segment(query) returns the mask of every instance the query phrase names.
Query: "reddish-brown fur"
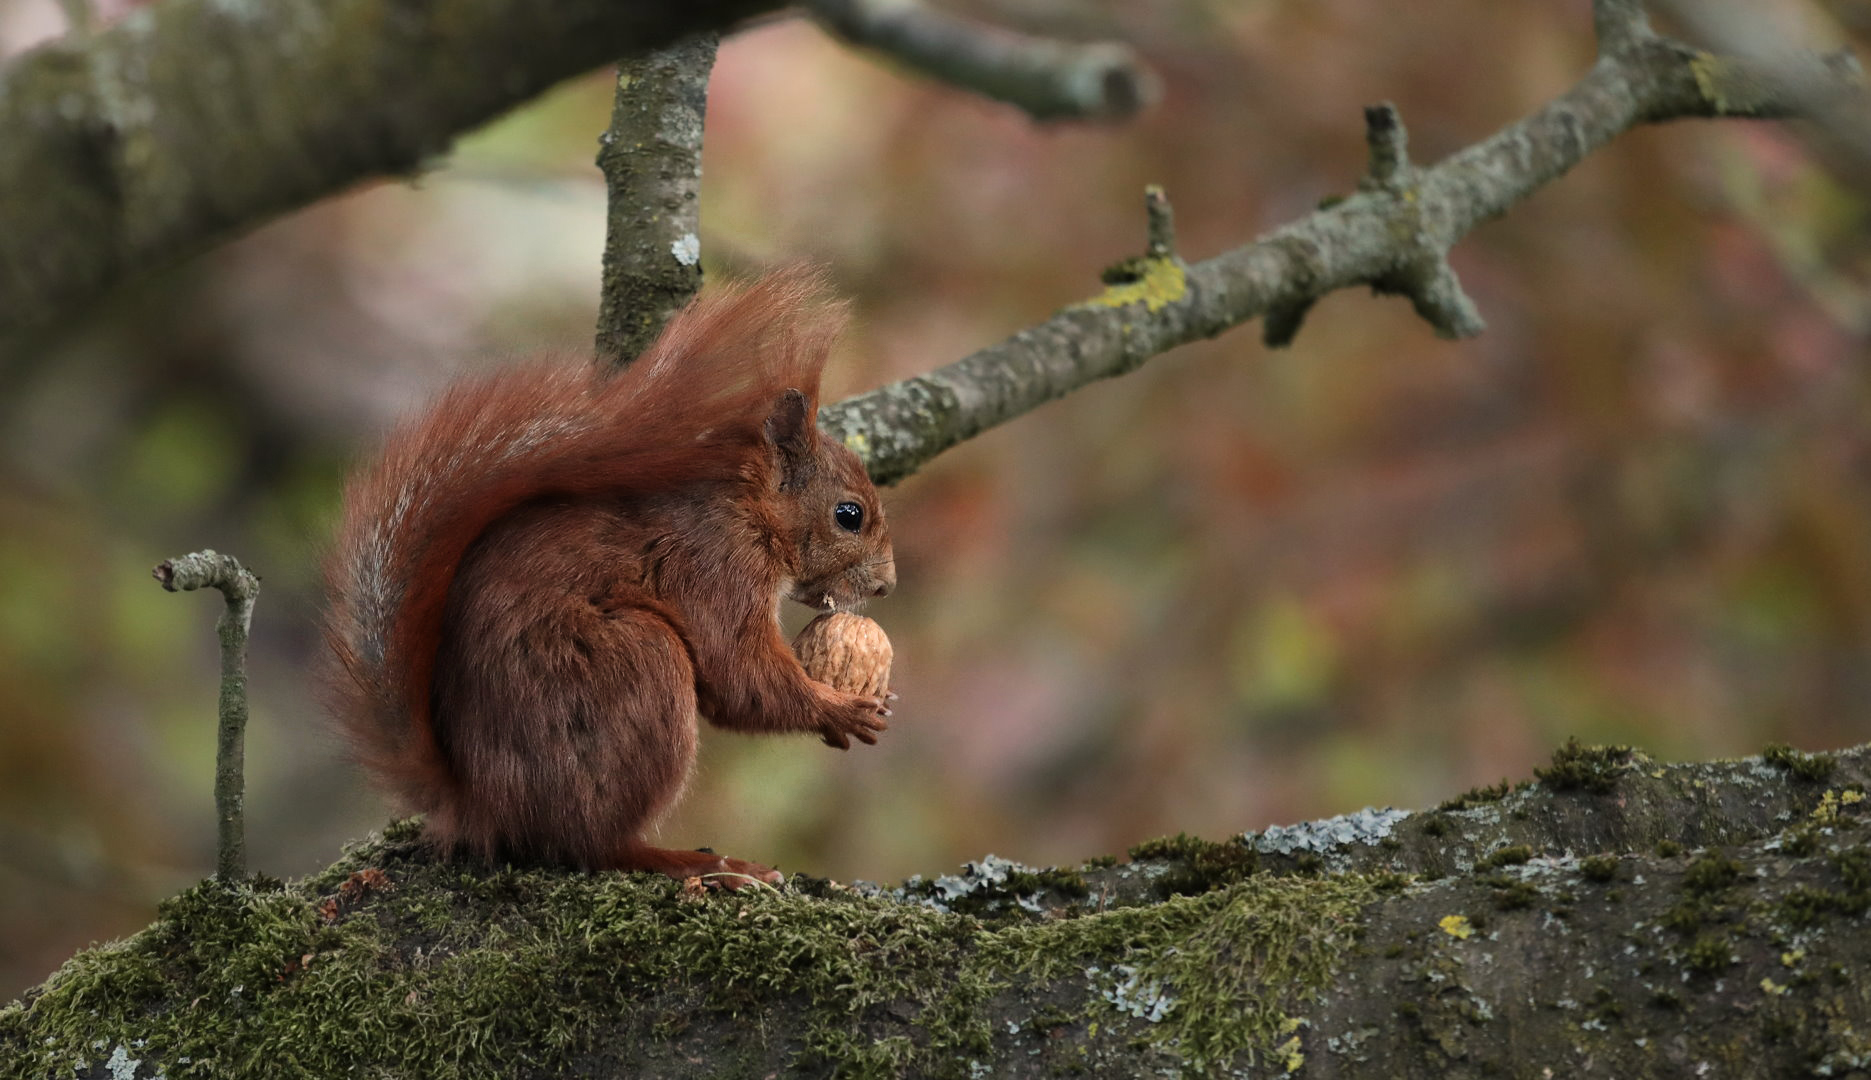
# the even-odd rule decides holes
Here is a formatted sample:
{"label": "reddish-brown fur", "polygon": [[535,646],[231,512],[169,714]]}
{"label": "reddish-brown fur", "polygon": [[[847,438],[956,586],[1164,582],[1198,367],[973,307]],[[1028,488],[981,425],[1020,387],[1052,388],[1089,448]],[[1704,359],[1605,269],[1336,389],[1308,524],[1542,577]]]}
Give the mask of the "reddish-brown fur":
{"label": "reddish-brown fur", "polygon": [[[805,273],[784,273],[692,303],[637,362],[606,381],[594,365],[536,362],[463,383],[390,439],[379,462],[351,480],[329,578],[334,710],[364,766],[401,800],[426,814],[431,837],[475,852],[594,868],[649,869],[682,876],[719,872],[778,880],[758,864],[648,846],[642,835],[680,794],[694,759],[697,711],[719,726],[746,731],[815,733],[840,748],[883,729],[884,703],[810,681],[790,651],[774,618],[782,594],[815,606],[851,606],[895,583],[888,534],[877,497],[854,454],[817,435],[815,415],[820,368],[842,320]],[[843,501],[863,507],[861,531],[838,526],[832,512]]]}

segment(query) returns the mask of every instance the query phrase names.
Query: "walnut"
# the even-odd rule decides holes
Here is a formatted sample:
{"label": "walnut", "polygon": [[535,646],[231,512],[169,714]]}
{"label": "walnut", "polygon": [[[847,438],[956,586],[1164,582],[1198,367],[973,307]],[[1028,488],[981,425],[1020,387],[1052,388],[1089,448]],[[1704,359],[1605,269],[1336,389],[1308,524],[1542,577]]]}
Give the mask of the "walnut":
{"label": "walnut", "polygon": [[819,616],[807,625],[794,640],[793,648],[810,678],[847,692],[872,696],[883,696],[888,688],[893,649],[882,628],[870,618],[847,612],[830,612]]}

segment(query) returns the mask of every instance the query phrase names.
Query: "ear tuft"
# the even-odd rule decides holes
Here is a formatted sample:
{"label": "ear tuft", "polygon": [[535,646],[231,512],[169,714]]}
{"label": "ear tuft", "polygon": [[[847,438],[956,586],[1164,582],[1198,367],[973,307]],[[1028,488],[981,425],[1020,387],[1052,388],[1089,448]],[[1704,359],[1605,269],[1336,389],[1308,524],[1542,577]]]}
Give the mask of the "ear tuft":
{"label": "ear tuft", "polygon": [[788,388],[778,397],[765,424],[766,439],[776,448],[781,469],[781,490],[795,490],[805,483],[814,458],[817,435],[816,420],[806,395],[798,389]]}

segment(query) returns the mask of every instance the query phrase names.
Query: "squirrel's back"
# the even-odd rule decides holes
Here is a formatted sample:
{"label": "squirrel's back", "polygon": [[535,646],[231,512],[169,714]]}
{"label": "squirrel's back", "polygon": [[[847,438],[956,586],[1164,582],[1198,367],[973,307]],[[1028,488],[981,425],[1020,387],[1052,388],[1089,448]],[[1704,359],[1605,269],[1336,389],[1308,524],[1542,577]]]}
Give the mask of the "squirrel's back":
{"label": "squirrel's back", "polygon": [[376,463],[354,475],[344,494],[343,521],[325,571],[330,605],[325,632],[338,664],[330,682],[331,707],[361,764],[413,809],[432,810],[456,782],[436,737],[430,699],[449,588],[468,549],[494,522],[537,499],[652,494],[735,477],[762,459],[764,423],[777,393],[798,388],[816,408],[820,368],[843,319],[840,309],[819,300],[819,284],[809,272],[774,273],[746,287],[714,290],[677,315],[643,357],[608,379],[598,363],[531,362],[464,381],[449,390],[423,414],[393,433]]}

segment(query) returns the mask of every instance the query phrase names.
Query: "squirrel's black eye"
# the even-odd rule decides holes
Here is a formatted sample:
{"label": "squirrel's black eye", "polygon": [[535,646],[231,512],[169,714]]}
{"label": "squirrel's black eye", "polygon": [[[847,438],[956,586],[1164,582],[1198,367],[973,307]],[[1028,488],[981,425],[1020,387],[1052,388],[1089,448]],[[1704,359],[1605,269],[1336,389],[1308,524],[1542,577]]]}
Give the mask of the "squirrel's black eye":
{"label": "squirrel's black eye", "polygon": [[841,528],[854,533],[860,531],[864,517],[863,508],[854,502],[839,502],[834,509],[834,519]]}

